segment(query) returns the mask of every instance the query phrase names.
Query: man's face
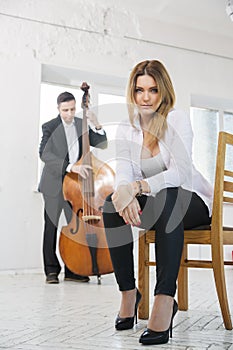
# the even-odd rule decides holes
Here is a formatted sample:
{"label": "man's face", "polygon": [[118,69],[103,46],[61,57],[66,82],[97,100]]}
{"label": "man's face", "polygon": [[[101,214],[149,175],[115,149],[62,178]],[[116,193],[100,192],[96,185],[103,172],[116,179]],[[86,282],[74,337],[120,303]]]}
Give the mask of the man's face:
{"label": "man's face", "polygon": [[76,104],[75,100],[70,100],[72,101],[64,102],[60,103],[60,105],[58,105],[58,110],[61,117],[67,124],[71,124],[73,121],[75,115],[76,109]]}

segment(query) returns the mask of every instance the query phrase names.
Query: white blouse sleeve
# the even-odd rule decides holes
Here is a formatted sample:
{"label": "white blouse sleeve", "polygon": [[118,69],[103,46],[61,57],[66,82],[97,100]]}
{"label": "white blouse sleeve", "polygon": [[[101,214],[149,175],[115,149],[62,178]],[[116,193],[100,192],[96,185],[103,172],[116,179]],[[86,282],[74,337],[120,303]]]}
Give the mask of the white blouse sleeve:
{"label": "white blouse sleeve", "polygon": [[130,127],[129,122],[121,122],[118,127],[116,135],[116,170],[115,187],[116,187],[122,184],[127,184],[133,181],[133,170],[131,157],[130,144],[131,142],[129,138],[129,131]]}

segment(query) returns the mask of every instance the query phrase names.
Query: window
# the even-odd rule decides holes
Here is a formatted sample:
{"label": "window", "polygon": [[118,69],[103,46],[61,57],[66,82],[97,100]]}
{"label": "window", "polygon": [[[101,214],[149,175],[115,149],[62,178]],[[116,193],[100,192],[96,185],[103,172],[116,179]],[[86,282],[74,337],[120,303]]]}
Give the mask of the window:
{"label": "window", "polygon": [[[93,87],[94,93],[93,91],[94,99],[97,95],[98,102],[98,106],[91,105],[94,112],[98,114],[98,118],[101,124],[103,124],[105,130],[109,141],[109,145],[108,150],[96,150],[94,151],[97,156],[104,161],[108,162],[111,167],[115,170],[115,161],[112,159],[115,151],[113,139],[115,139],[116,125],[116,121],[123,120],[127,111],[125,101],[125,97],[118,91],[114,94],[100,92],[102,88]],[[40,124],[39,136],[40,141],[43,133],[41,128],[42,124],[54,118],[58,115],[57,104],[57,97],[61,92],[67,91],[73,94],[76,100],[76,114],[78,117],[82,117],[82,111],[81,104],[83,92],[79,87],[75,88],[76,87],[45,83],[41,83],[40,116]],[[43,164],[39,158],[38,175],[38,182],[41,175]],[[106,91],[106,88],[102,90]]]}
{"label": "window", "polygon": [[200,108],[191,108],[191,121],[193,129],[194,136],[193,141],[193,157],[194,163],[198,170],[213,184],[214,180],[215,172],[215,163],[217,148],[217,140],[219,127],[218,124],[218,111]]}
{"label": "window", "polygon": [[224,113],[224,130],[232,134],[233,134],[233,113],[225,112]]}
{"label": "window", "polygon": [[[60,93],[67,91],[73,94],[77,102],[76,109],[77,114],[81,112],[81,103],[83,92],[78,88],[67,86],[58,85],[45,83],[41,83],[40,102],[40,123],[39,136],[39,140],[41,140],[42,134],[42,124],[52,119],[57,117],[58,113],[57,106],[57,98]],[[43,168],[43,164],[39,158],[38,171],[38,182],[39,182],[41,174]]]}
{"label": "window", "polygon": [[40,107],[40,123],[41,125],[47,121],[51,120],[51,119],[56,117],[58,115],[57,104],[57,98],[59,94],[65,91],[67,91],[73,94],[77,102],[76,111],[78,114],[81,110],[81,102],[83,94],[82,90],[73,87],[56,85],[46,83],[42,83],[41,86]]}
{"label": "window", "polygon": [[108,142],[108,148],[104,150],[94,149],[93,151],[97,158],[98,158],[106,163],[115,171],[116,163],[115,159],[116,151],[115,147],[116,145],[115,141],[116,135],[117,125],[121,120],[126,119],[128,114],[127,111],[126,100],[125,96],[121,95],[118,90],[115,94],[105,93],[99,92],[98,97],[98,117],[101,123],[103,123],[104,129],[106,131]]}
{"label": "window", "polygon": [[124,104],[126,101],[126,100],[125,96],[115,94],[99,93],[98,98],[98,103],[99,105],[110,104],[120,103]]}
{"label": "window", "polygon": [[[217,150],[218,136],[219,131],[223,130],[233,134],[233,113],[225,112],[220,109],[201,108],[197,107],[191,107],[190,112],[192,125],[194,134],[193,145],[193,157],[194,163],[198,170],[214,185],[215,171],[215,167]],[[227,152],[227,161],[230,168],[230,162],[232,163],[233,156],[232,149]]]}
{"label": "window", "polygon": [[100,118],[105,121],[105,128],[108,135],[108,139],[112,140],[115,139],[116,127],[116,123],[124,119],[125,113],[127,116],[126,100],[125,96],[115,94],[99,93],[98,96],[98,109]]}
{"label": "window", "polygon": [[[232,134],[233,134],[233,113],[224,112],[224,130]],[[227,170],[233,171],[233,147],[229,145],[228,146],[226,150],[226,166]]]}

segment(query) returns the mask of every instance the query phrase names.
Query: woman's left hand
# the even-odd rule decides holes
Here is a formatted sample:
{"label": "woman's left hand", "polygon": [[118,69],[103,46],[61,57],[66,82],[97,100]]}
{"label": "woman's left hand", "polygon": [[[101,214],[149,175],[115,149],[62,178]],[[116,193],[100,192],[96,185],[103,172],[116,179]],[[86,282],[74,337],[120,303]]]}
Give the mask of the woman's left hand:
{"label": "woman's left hand", "polygon": [[135,226],[139,226],[141,223],[140,217],[141,211],[141,209],[138,201],[137,198],[134,198],[125,209],[119,212],[119,215],[122,216],[126,224],[129,224]]}

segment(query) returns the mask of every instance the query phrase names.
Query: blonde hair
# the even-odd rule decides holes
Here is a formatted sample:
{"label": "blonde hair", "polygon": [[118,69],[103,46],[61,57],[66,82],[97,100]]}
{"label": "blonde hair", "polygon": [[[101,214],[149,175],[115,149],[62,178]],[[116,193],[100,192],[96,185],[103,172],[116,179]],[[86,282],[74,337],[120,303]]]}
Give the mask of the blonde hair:
{"label": "blonde hair", "polygon": [[161,102],[158,108],[155,113],[154,118],[152,118],[149,126],[150,138],[153,139],[158,139],[162,137],[167,127],[166,119],[169,112],[173,107],[175,102],[175,94],[171,79],[165,67],[160,61],[156,60],[147,60],[139,63],[134,67],[130,75],[127,90],[127,100],[130,123],[135,128],[135,119],[141,116],[137,113],[139,112],[135,113],[135,108],[136,104],[135,99],[135,90],[138,76],[147,75],[151,76],[155,81],[157,85],[159,95]]}

